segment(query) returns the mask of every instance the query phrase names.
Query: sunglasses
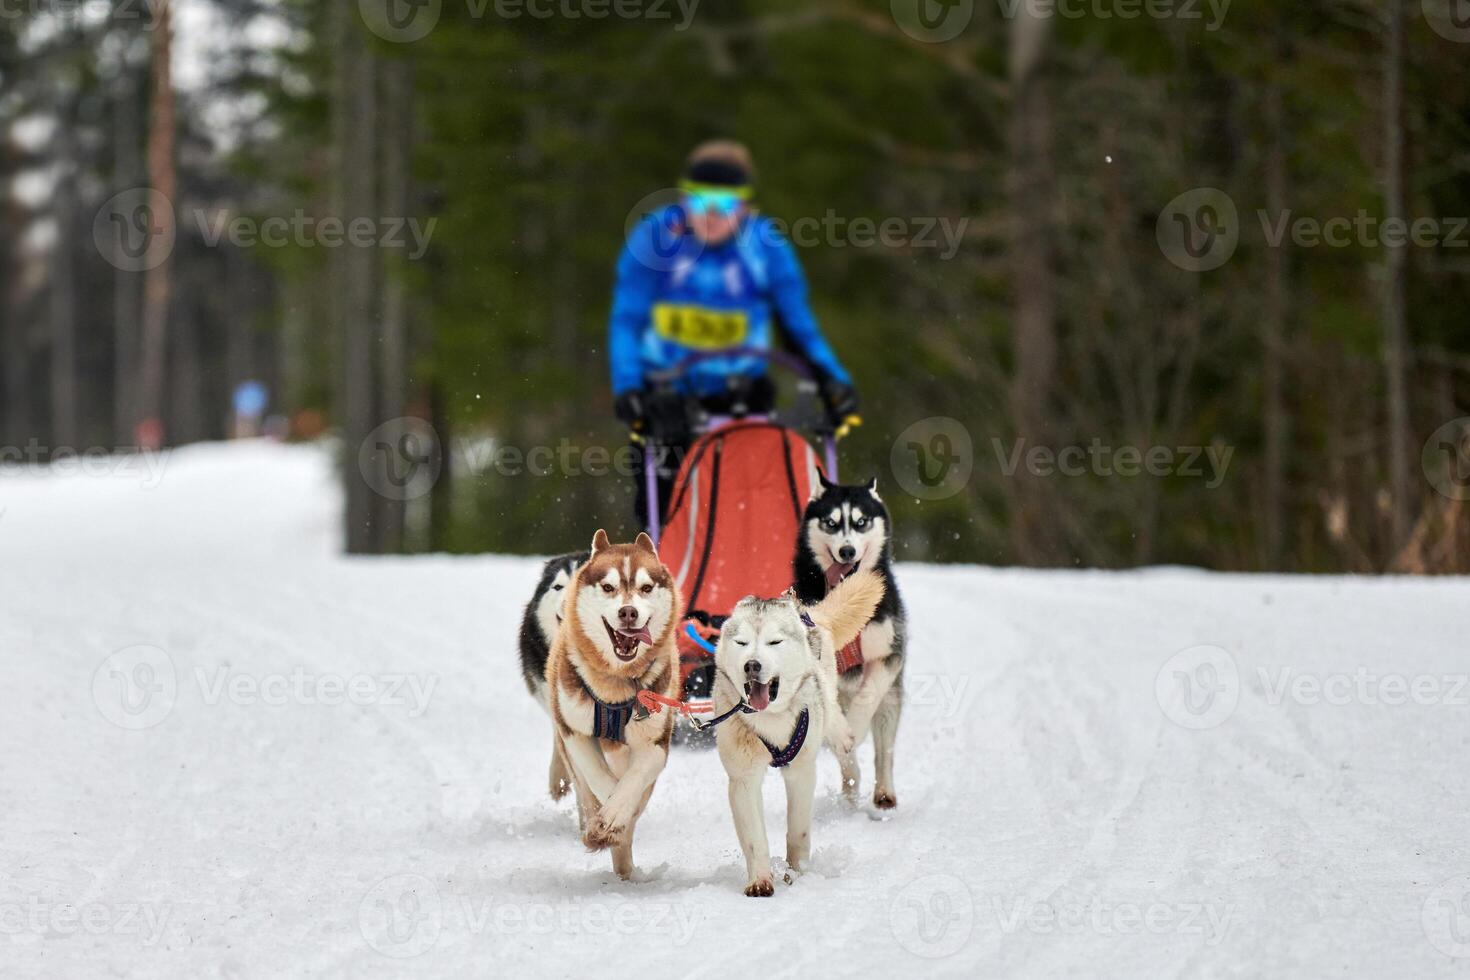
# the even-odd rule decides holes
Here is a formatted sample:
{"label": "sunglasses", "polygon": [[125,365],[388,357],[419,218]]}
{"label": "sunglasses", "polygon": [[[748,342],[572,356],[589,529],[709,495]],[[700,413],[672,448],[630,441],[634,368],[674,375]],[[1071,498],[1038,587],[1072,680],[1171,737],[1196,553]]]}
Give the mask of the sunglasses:
{"label": "sunglasses", "polygon": [[684,206],[694,213],[718,215],[722,217],[733,217],[750,197],[750,190],[746,187],[733,188],[687,184],[683,186]]}

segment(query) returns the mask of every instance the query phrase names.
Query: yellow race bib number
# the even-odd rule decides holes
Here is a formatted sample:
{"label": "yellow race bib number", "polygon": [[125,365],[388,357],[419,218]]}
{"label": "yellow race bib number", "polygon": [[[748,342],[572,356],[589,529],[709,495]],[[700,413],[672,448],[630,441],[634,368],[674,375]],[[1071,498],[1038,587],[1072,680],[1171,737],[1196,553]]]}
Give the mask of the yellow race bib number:
{"label": "yellow race bib number", "polygon": [[656,304],[653,311],[655,330],[660,337],[687,347],[706,350],[727,348],[742,345],[746,341],[748,333],[748,315],[742,311],[715,310],[699,306],[664,304]]}

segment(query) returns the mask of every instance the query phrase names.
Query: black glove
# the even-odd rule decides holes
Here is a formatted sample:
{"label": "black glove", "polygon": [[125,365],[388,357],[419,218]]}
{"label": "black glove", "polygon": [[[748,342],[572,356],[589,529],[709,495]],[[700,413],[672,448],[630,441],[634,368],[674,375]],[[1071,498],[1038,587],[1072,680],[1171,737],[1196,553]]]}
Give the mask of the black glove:
{"label": "black glove", "polygon": [[822,384],[822,395],[827,408],[829,418],[834,426],[839,426],[849,417],[858,413],[859,399],[856,391],[852,386],[833,379],[829,379]]}
{"label": "black glove", "polygon": [[616,417],[634,431],[640,431],[646,427],[647,411],[644,393],[640,390],[631,390],[616,397],[614,407]]}

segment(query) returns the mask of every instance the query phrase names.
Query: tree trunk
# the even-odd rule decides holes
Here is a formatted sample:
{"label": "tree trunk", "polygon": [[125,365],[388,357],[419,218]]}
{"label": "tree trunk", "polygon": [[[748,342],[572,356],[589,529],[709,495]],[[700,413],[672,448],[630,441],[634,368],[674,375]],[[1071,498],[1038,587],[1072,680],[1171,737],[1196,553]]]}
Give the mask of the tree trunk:
{"label": "tree trunk", "polygon": [[[1287,438],[1287,420],[1283,394],[1285,335],[1289,314],[1287,267],[1288,257],[1284,243],[1266,250],[1265,308],[1262,323],[1262,408],[1264,432],[1264,502],[1263,527],[1260,551],[1264,569],[1282,570],[1286,513],[1285,490],[1285,469]],[[1267,86],[1265,110],[1268,146],[1265,175],[1267,208],[1272,216],[1286,213],[1288,194],[1288,163],[1282,85],[1274,78]]]}
{"label": "tree trunk", "polygon": [[[170,234],[177,189],[174,153],[176,138],[175,100],[171,78],[171,0],[156,0],[152,35],[152,63],[148,155],[149,186],[170,205],[153,215],[153,234]],[[140,446],[156,448],[164,443],[163,414],[171,288],[171,257],[166,257],[145,273],[138,394],[137,439]]]}
{"label": "tree trunk", "polygon": [[[1024,3],[1011,21],[1009,47],[1012,100],[1008,179],[1013,230],[1012,254],[1015,309],[1013,335],[1015,366],[1009,399],[1017,436],[1031,444],[1046,443],[1051,433],[1049,406],[1056,356],[1055,315],[1050,218],[1054,189],[1050,142],[1051,106],[1043,72],[1051,35],[1051,18],[1038,16]],[[1049,495],[1042,479],[1028,474],[1023,466],[1010,481],[1013,543],[1019,560],[1032,565],[1057,559],[1051,552],[1045,501]]]}
{"label": "tree trunk", "polygon": [[[1408,367],[1409,356],[1406,315],[1405,275],[1406,249],[1401,246],[1385,246],[1383,297],[1384,358],[1386,377],[1391,538],[1387,554],[1390,558],[1404,548],[1411,530],[1411,490],[1409,448]],[[1403,0],[1387,0],[1387,26],[1384,59],[1384,97],[1383,114],[1385,149],[1384,186],[1384,223],[1403,219],[1405,211],[1404,188],[1404,136],[1402,115],[1404,42]]]}
{"label": "tree trunk", "polygon": [[[355,554],[375,553],[380,547],[373,488],[368,476],[383,477],[390,461],[373,447],[364,447],[376,423],[373,343],[377,335],[378,299],[374,249],[346,246],[334,250],[331,258],[340,348],[338,415],[344,443],[343,474],[345,482],[347,552]],[[377,146],[374,136],[377,106],[375,66],[351,12],[333,5],[337,53],[333,140],[335,151],[334,212],[346,223],[376,213],[374,175]]]}
{"label": "tree trunk", "polygon": [[[114,262],[112,308],[114,330],[113,391],[113,431],[117,446],[129,445],[134,437],[134,425],[138,418],[137,385],[141,277],[137,273],[124,270],[121,254],[122,238],[116,240],[115,250],[119,253]],[[139,135],[141,131],[133,66],[124,55],[118,78],[118,89],[113,110],[113,138],[114,150],[113,193],[121,193],[144,183],[142,154]],[[123,21],[125,31],[129,22]]]}
{"label": "tree trunk", "polygon": [[[413,137],[412,97],[412,72],[409,63],[400,59],[383,64],[383,89],[384,107],[380,141],[382,149],[382,214],[396,220],[407,220],[410,207],[410,166]],[[403,419],[407,410],[408,330],[408,301],[404,251],[397,250],[391,267],[383,269],[382,335],[379,350],[379,417],[383,419]],[[378,546],[384,552],[401,552],[404,546],[405,500],[378,494],[374,499],[377,506]]]}
{"label": "tree trunk", "polygon": [[50,347],[50,445],[52,451],[64,447],[79,451],[79,430],[77,362],[77,293],[75,228],[77,221],[76,189],[77,155],[71,111],[65,111],[59,121],[56,132],[56,162],[59,174],[52,200],[52,211],[57,233],[51,259],[49,291]]}

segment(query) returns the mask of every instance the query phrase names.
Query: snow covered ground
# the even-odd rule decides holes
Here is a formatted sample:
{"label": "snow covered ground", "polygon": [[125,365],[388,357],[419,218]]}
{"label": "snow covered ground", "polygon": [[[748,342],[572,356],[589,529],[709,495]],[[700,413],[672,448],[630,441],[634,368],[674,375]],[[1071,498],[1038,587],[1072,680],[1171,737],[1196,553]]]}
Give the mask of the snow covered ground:
{"label": "snow covered ground", "polygon": [[[54,475],[0,471],[0,639],[5,683],[0,728],[0,974],[8,976],[591,976],[995,975],[1463,977],[1470,968],[1469,582],[1224,576],[1176,569],[1117,574],[902,565],[900,579],[913,616],[908,705],[899,739],[896,812],[841,804],[834,762],[824,758],[811,870],[768,900],[747,899],[719,761],[709,752],[676,753],[639,828],[636,856],[647,880],[624,884],[577,844],[571,807],[545,798],[548,725],[519,682],[513,636],[538,563],[514,558],[351,560],[335,557],[337,500],[327,456],[319,448],[242,444],[190,448],[143,466],[112,460]],[[781,783],[770,776],[766,803],[774,848],[783,827]]]}

